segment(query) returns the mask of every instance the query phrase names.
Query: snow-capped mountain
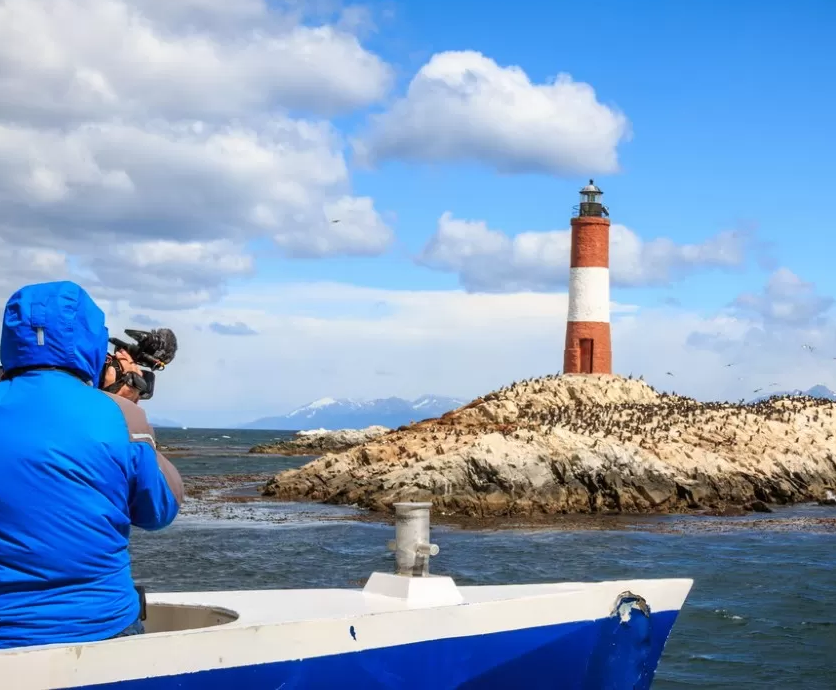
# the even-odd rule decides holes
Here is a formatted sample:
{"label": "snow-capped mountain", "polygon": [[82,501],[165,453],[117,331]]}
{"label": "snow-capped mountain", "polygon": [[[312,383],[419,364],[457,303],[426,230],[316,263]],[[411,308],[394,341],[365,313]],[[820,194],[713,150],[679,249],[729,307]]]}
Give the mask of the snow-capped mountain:
{"label": "snow-capped mountain", "polygon": [[832,400],[836,402],[836,393],[824,385],[818,384],[805,391],[798,389],[787,391],[782,391],[769,393],[752,400],[754,402],[761,401],[773,396],[780,395],[800,396],[804,395],[812,397]]}
{"label": "snow-capped mountain", "polygon": [[325,428],[331,430],[346,428],[364,428],[374,424],[395,428],[425,419],[437,417],[468,402],[452,398],[434,395],[426,395],[411,401],[395,397],[366,401],[362,400],[323,398],[307,404],[281,416],[265,417],[240,426],[243,429],[295,430]]}
{"label": "snow-capped mountain", "polygon": [[411,402],[412,408],[416,411],[422,411],[431,410],[435,411],[443,409],[444,412],[457,408],[468,402],[466,402],[446,397],[428,395]]}

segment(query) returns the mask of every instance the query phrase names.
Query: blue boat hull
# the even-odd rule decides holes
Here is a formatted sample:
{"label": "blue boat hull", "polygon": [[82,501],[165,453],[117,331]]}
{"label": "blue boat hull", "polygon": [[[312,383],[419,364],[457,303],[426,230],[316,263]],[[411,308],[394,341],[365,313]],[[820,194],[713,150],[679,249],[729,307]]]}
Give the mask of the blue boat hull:
{"label": "blue boat hull", "polygon": [[123,681],[75,689],[512,689],[649,689],[667,639],[679,611],[644,613],[634,612],[626,621],[617,615],[594,621],[575,622],[472,636],[442,639],[298,660],[282,661]]}

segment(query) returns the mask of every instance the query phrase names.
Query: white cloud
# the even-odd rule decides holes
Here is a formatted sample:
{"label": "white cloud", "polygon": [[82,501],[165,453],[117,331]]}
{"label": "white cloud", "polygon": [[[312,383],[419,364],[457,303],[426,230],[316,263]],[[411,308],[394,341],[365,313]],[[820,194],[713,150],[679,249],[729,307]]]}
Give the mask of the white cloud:
{"label": "white cloud", "polygon": [[[455,219],[449,211],[439,218],[438,227],[418,258],[419,263],[439,270],[457,273],[463,286],[470,290],[487,291],[547,290],[567,285],[570,264],[571,231],[522,232],[512,237],[500,231],[490,229],[484,221]],[[634,232],[621,224],[613,224],[610,229],[610,264],[612,285],[619,286],[661,285],[689,272],[712,267],[731,269],[741,266],[745,262],[746,236],[736,231],[722,232],[701,243],[680,245],[666,238],[644,241]]]}
{"label": "white cloud", "polygon": [[[428,392],[471,398],[516,379],[556,372],[562,368],[566,313],[566,293],[467,293],[463,291],[397,291],[327,283],[263,285],[256,290],[233,290],[216,306],[172,313],[150,311],[142,317],[174,328],[181,343],[178,357],[160,378],[157,395],[148,410],[190,424],[231,425],[266,415],[281,414],[301,404],[324,396],[369,398],[391,396],[416,397]],[[747,317],[730,312],[707,316],[676,309],[638,309],[632,306],[613,305],[613,333],[615,372],[643,377],[657,387],[703,398],[739,399],[755,397],[755,390],[777,382],[771,389],[807,387],[820,382],[836,388],[836,331],[831,323],[820,326],[772,325],[755,316]],[[109,320],[114,329],[130,326],[133,313],[123,312]],[[245,337],[229,335],[229,331],[256,332]],[[807,342],[818,346],[812,354],[801,347]],[[211,323],[225,326],[220,335]]]}
{"label": "white cloud", "polygon": [[[519,372],[520,364],[553,361],[552,370],[560,369],[562,347],[555,348],[566,312],[566,297],[546,294],[480,295],[456,291],[398,291],[329,283],[315,284],[304,283],[261,286],[256,290],[233,290],[216,305],[175,312],[146,310],[143,319],[174,328],[179,340],[179,356],[159,379],[156,398],[149,410],[189,423],[232,424],[271,413],[279,413],[321,396],[418,396],[429,391],[440,394],[477,393],[487,384]],[[107,304],[114,332],[130,326],[134,313]],[[258,334],[240,338],[221,333],[212,324],[230,327],[239,323]],[[224,360],[215,377],[207,379],[202,373],[216,369],[218,360]],[[631,311],[633,307],[613,305],[615,315]],[[377,376],[380,371],[392,374],[384,378]]]}
{"label": "white cloud", "polygon": [[814,284],[804,281],[787,268],[779,268],[771,275],[767,284],[761,293],[744,293],[737,297],[734,304],[743,311],[753,312],[769,323],[782,323],[796,325],[807,325],[821,321],[834,302],[832,297],[819,294]]}
{"label": "white cloud", "polygon": [[[0,244],[0,267],[2,271],[0,275],[0,286],[6,292],[0,299],[5,300],[12,291],[28,283],[46,281],[70,277],[71,271],[66,254],[47,247]],[[3,231],[0,227],[0,237]]]}
{"label": "white cloud", "polygon": [[419,161],[478,161],[506,173],[535,172],[558,174],[612,173],[618,170],[616,146],[630,135],[627,119],[618,111],[599,102],[592,87],[562,74],[549,83],[533,84],[523,70],[515,66],[503,67],[476,51],[449,51],[434,55],[411,81],[406,96],[398,100],[385,112],[372,118],[368,137],[354,144],[360,159],[372,162],[395,158]]}
{"label": "white cloud", "polygon": [[264,0],[236,0],[232,2],[225,0],[179,0],[175,3],[168,0],[143,0],[142,8],[146,15],[167,25],[177,25],[181,23],[206,26],[219,30],[230,25],[236,26],[240,22],[263,21],[269,17],[267,5]]}
{"label": "white cloud", "polygon": [[[291,108],[323,113],[345,111],[381,98],[390,82],[390,68],[362,46],[346,27],[363,24],[359,16],[339,25],[307,26],[257,0],[228,3],[211,0],[129,2],[125,0],[8,0],[0,5],[0,199],[4,215],[0,237],[9,258],[15,252],[52,252],[64,259],[54,272],[28,272],[44,278],[83,277],[107,295],[130,299],[136,307],[188,307],[219,298],[228,280],[251,275],[248,241],[272,237],[287,256],[377,255],[387,250],[393,235],[368,197],[353,198],[340,135],[328,121],[290,117]],[[18,275],[0,271],[0,288],[12,290]],[[342,212],[345,224],[330,224],[327,217]]]}
{"label": "white cloud", "polygon": [[52,122],[74,118],[85,119],[113,116],[160,116],[174,119],[228,117],[280,106],[309,110],[327,115],[350,110],[382,99],[391,84],[393,70],[378,57],[363,48],[353,33],[331,26],[291,26],[262,2],[232,0],[228,2],[131,2],[127,0],[6,0],[0,7],[0,87],[5,115],[27,121]]}
{"label": "white cloud", "polygon": [[323,206],[347,185],[347,171],[336,134],[328,124],[273,118],[270,122],[251,127],[227,125],[198,127],[162,122],[142,127],[112,123],[89,124],[66,130],[39,130],[0,124],[0,196],[13,219],[28,220],[35,214],[42,220],[64,220],[89,230],[116,229],[123,236],[198,238],[261,234],[264,227],[252,222],[257,209],[270,213],[269,229],[280,234],[295,216]]}
{"label": "white cloud", "polygon": [[371,198],[344,196],[325,203],[321,211],[317,211],[313,217],[298,216],[286,229],[275,237],[275,241],[290,257],[322,257],[338,255],[378,255],[386,250],[394,238],[393,233],[375,209]]}
{"label": "white cloud", "polygon": [[233,243],[223,240],[205,242],[195,241],[181,242],[156,240],[132,243],[123,243],[101,248],[100,254],[84,263],[81,269],[89,269],[95,278],[89,287],[98,296],[112,300],[129,299],[133,305],[167,310],[189,308],[220,299],[222,294],[221,287],[230,279],[253,276],[254,270],[253,259]]}
{"label": "white cloud", "polygon": [[223,324],[218,322],[214,322],[209,325],[209,329],[219,334],[230,336],[246,336],[257,335],[256,331],[241,321],[239,321],[232,324]]}

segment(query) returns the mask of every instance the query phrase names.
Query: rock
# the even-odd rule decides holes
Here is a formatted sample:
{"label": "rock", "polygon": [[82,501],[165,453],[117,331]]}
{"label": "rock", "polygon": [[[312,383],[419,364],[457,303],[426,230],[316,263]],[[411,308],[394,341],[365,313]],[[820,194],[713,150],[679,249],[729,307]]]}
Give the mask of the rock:
{"label": "rock", "polygon": [[766,503],[760,500],[756,500],[752,502],[745,505],[745,509],[750,512],[769,513],[773,511]]}
{"label": "rock", "polygon": [[836,506],[836,495],[830,490],[825,490],[825,497],[819,500],[817,504],[824,506]]}
{"label": "rock", "polygon": [[292,440],[256,445],[249,450],[250,453],[272,454],[287,456],[297,456],[316,455],[332,452],[344,451],[388,433],[390,429],[383,426],[371,426],[361,430],[347,429],[332,431],[323,429],[307,431],[298,431]]}
{"label": "rock", "polygon": [[172,446],[160,444],[156,447],[168,457],[173,458],[177,457],[188,456],[193,453],[192,449],[188,447],[178,446]]}
{"label": "rock", "polygon": [[266,495],[289,500],[316,500],[357,505],[374,510],[388,510],[398,500],[431,500],[436,509],[450,515],[481,517],[589,512],[672,512],[698,510],[729,515],[749,511],[769,511],[768,505],[820,499],[824,488],[836,486],[836,464],[831,439],[836,433],[836,402],[808,397],[778,397],[747,405],[716,402],[701,403],[685,397],[657,392],[643,381],[608,375],[566,375],[528,380],[486,395],[453,412],[381,435],[278,475],[261,490]]}
{"label": "rock", "polygon": [[709,516],[726,517],[746,516],[746,512],[745,508],[737,505],[724,505],[709,510],[704,513]]}

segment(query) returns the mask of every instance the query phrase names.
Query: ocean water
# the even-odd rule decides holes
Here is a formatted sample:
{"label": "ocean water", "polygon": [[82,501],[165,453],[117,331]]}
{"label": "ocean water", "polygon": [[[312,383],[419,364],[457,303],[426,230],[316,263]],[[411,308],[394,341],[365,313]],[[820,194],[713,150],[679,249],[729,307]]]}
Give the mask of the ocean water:
{"label": "ocean water", "polygon": [[[656,689],[827,689],[836,686],[836,530],[836,507],[802,506],[739,519],[663,517],[627,524],[623,530],[547,528],[479,531],[434,525],[432,537],[442,550],[432,561],[433,572],[449,574],[462,584],[671,577],[693,577],[695,584],[672,632],[655,678]],[[391,570],[393,557],[386,549],[392,526],[356,519],[356,510],[341,507],[259,500],[254,489],[259,475],[298,465],[307,460],[248,455],[249,447],[279,436],[268,431],[158,430],[159,441],[176,449],[170,455],[184,476],[208,478],[217,484],[201,498],[189,500],[173,526],[160,533],[135,532],[131,544],[136,579],[154,591],[334,587],[359,586],[372,570]],[[231,490],[255,502],[219,501],[219,497]]]}

